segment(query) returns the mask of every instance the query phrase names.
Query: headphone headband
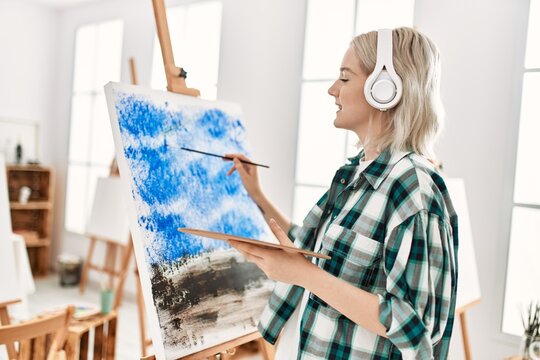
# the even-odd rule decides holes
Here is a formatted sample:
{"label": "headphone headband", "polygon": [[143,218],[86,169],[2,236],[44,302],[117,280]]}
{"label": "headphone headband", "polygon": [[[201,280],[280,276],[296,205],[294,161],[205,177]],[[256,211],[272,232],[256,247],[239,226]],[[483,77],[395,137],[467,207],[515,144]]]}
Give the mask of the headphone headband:
{"label": "headphone headband", "polygon": [[392,29],[380,29],[377,33],[377,60],[374,71],[370,74],[366,80],[364,88],[364,94],[367,101],[370,105],[382,111],[395,107],[400,100],[402,95],[402,81],[395,71],[393,64]]}

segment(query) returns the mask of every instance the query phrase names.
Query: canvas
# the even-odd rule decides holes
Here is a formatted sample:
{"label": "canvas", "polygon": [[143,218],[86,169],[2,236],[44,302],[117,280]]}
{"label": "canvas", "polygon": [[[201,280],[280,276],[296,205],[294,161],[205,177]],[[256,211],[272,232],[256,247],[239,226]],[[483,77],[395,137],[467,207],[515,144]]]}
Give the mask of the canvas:
{"label": "canvas", "polygon": [[222,241],[206,239],[178,232],[179,227],[197,228],[226,233],[268,241],[275,241],[262,215],[243,187],[238,175],[227,176],[227,172],[233,163],[217,158],[182,150],[182,147],[218,154],[234,152],[248,154],[245,131],[239,106],[229,103],[203,100],[187,96],[126,85],[109,83],[105,88],[119,168],[128,202],[128,215],[134,243],[156,356],[160,358],[173,359],[220,344],[255,331],[259,316],[266,303],[273,285],[256,266],[244,260],[239,253]]}
{"label": "canvas", "polygon": [[129,227],[126,214],[126,208],[125,199],[122,192],[122,181],[118,178],[112,176],[107,178],[98,178],[91,211],[90,216],[87,223],[86,232],[89,236],[93,236],[115,242],[124,246],[128,244],[129,238]]}
{"label": "canvas", "polygon": [[0,297],[0,302],[3,302],[23,298],[23,294],[17,276],[7,276],[7,274],[18,274],[15,259],[15,250],[12,238],[12,230],[8,192],[8,187],[6,173],[6,165],[3,153],[0,153],[0,272],[1,276]]}

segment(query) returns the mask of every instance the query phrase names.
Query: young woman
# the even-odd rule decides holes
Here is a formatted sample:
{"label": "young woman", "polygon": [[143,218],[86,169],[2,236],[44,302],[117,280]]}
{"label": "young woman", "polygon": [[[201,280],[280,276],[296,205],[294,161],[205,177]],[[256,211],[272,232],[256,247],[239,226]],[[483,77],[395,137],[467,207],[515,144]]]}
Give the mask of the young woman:
{"label": "young woman", "polygon": [[[431,163],[433,142],[442,125],[442,109],[439,92],[439,55],[436,46],[426,36],[411,28],[398,28],[359,35],[353,39],[342,60],[339,77],[328,90],[338,108],[333,126],[352,131],[357,135],[362,148],[359,154],[338,170],[328,191],[306,216],[301,227],[292,224],[265,196],[260,186],[256,167],[241,162],[242,154],[228,154],[236,159],[229,173],[238,172],[247,191],[260,208],[278,240],[283,244],[301,247],[330,255],[332,260],[317,260],[279,250],[270,250],[237,242],[229,242],[270,277],[278,282],[260,319],[259,330],[267,341],[277,343],[276,358],[281,359],[443,359],[447,357],[454,316],[457,281],[457,220],[444,181]],[[381,65],[386,55],[390,61]]]}

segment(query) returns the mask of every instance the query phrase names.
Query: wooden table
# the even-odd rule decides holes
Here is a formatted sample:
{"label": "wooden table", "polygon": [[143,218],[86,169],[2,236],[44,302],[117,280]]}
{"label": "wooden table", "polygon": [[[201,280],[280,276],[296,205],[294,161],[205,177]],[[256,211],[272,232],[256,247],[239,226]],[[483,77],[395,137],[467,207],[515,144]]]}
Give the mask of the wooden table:
{"label": "wooden table", "polygon": [[72,320],[69,326],[69,330],[65,350],[67,359],[88,359],[88,353],[90,330],[93,329],[93,344],[93,360],[113,360],[115,356],[116,328],[117,324],[117,315],[114,310],[110,313],[105,315],[99,314],[83,320]]}

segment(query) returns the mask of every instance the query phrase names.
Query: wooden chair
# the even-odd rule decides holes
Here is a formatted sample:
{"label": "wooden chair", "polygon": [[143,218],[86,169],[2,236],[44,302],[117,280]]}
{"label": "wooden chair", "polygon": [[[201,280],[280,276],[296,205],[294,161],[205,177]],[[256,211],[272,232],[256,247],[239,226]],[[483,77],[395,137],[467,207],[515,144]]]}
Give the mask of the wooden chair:
{"label": "wooden chair", "polygon": [[[10,317],[8,311],[8,306],[14,304],[21,302],[20,298],[8,301],[0,302],[0,326],[3,326],[10,325]],[[9,357],[11,358],[15,356],[15,348],[13,343],[5,343],[6,347]]]}
{"label": "wooden chair", "polygon": [[[45,316],[19,324],[0,326],[0,344],[5,344],[8,348],[8,355],[10,360],[15,359],[25,360],[30,359],[65,360],[64,344],[66,340],[69,322],[73,314],[74,310],[74,306],[69,306],[65,311],[55,314]],[[18,343],[18,351],[11,345]]]}

